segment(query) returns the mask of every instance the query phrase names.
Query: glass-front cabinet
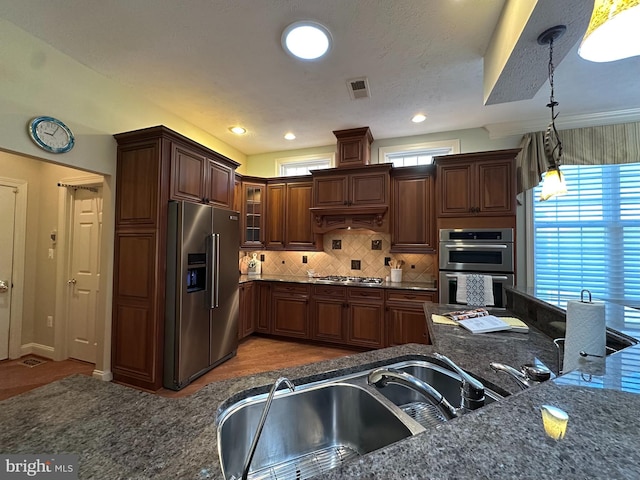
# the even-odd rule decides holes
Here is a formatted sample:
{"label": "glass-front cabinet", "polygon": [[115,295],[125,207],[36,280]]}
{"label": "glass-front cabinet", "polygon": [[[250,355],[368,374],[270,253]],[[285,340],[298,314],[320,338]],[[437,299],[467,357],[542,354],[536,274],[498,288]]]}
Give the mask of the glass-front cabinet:
{"label": "glass-front cabinet", "polygon": [[266,187],[264,183],[246,182],[242,181],[242,230],[241,247],[245,248],[260,249],[264,247],[264,223],[263,212],[265,201],[265,195]]}

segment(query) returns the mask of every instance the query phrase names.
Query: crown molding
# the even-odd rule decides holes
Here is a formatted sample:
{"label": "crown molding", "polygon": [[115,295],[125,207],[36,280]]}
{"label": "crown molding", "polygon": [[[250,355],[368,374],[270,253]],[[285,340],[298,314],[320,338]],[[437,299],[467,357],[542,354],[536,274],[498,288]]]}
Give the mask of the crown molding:
{"label": "crown molding", "polygon": [[[558,130],[563,130],[623,123],[636,122],[640,121],[640,108],[636,108],[607,112],[603,112],[586,114],[562,116],[558,117],[555,122]],[[524,134],[531,132],[541,131],[545,130],[549,123],[549,119],[541,119],[490,124],[485,125],[483,128],[487,130],[491,139],[495,139]]]}

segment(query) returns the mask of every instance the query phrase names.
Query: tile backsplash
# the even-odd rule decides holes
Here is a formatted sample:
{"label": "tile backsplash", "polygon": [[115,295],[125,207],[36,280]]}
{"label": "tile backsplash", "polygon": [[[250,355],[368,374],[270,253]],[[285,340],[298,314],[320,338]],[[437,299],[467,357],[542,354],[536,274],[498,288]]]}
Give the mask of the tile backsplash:
{"label": "tile backsplash", "polygon": [[[370,233],[343,230],[325,234],[323,238],[323,252],[287,251],[270,251],[240,252],[240,257],[254,253],[262,254],[266,257],[262,265],[262,273],[276,275],[306,275],[309,269],[315,270],[317,276],[333,275],[379,277],[384,278],[390,274],[390,267],[384,265],[385,256],[398,260],[403,260],[403,281],[431,282],[436,278],[438,271],[437,258],[435,254],[390,254],[390,234]],[[308,263],[302,263],[302,256],[307,256]],[[360,261],[360,270],[351,268],[356,265]]]}

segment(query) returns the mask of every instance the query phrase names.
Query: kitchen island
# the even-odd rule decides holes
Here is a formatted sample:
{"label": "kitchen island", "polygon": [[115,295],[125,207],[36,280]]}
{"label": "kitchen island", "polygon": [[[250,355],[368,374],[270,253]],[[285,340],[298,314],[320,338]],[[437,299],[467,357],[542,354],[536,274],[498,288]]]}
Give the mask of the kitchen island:
{"label": "kitchen island", "polygon": [[[640,346],[633,346],[609,356],[604,374],[600,377],[573,372],[520,393],[511,377],[487,369],[488,362],[500,361],[516,367],[537,358],[551,362],[554,356],[551,340],[533,326],[528,334],[507,332],[467,338],[454,326],[430,325],[435,345],[411,344],[356,354],[334,360],[213,383],[186,398],[169,399],[87,377],[73,376],[0,403],[0,452],[5,453],[78,453],[80,460],[79,478],[222,478],[217,452],[216,417],[225,407],[244,397],[266,392],[277,377],[285,376],[300,384],[371,368],[405,359],[427,359],[435,350],[445,354],[463,368],[484,378],[490,385],[515,393],[503,400],[347,463],[322,477],[330,479],[353,478],[498,478],[502,479],[523,478],[640,478],[640,467],[635,460],[640,454],[637,432],[640,427],[640,383],[635,366],[640,355]],[[564,410],[570,415],[566,438],[557,442],[545,436],[539,407],[548,403]],[[429,308],[450,308],[429,303]]]}

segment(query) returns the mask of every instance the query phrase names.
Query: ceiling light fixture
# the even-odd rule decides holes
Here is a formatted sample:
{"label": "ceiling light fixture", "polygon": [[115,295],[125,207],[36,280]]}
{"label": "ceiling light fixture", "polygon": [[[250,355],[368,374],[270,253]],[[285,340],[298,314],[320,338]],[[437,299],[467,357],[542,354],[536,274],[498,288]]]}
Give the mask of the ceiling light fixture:
{"label": "ceiling light fixture", "polygon": [[417,114],[412,118],[412,122],[416,123],[420,123],[425,121],[426,120],[426,116],[423,114]]}
{"label": "ceiling light fixture", "polygon": [[559,103],[555,101],[554,94],[554,80],[553,47],[554,41],[561,37],[566,30],[566,26],[562,25],[558,25],[547,30],[540,35],[537,40],[538,44],[543,45],[549,45],[549,54],[548,73],[550,88],[550,97],[549,102],[546,106],[550,108],[551,112],[551,122],[547,128],[544,137],[544,147],[548,168],[543,180],[543,185],[540,200],[544,201],[554,196],[559,196],[567,193],[567,189],[565,181],[560,171],[560,162],[562,154],[562,145],[555,124],[555,120],[559,114],[555,113],[555,108]]}
{"label": "ceiling light fixture", "polygon": [[291,132],[289,132],[285,134],[284,137],[286,140],[293,140],[297,137]]}
{"label": "ceiling light fixture", "polygon": [[242,135],[246,133],[246,129],[240,126],[234,126],[229,128],[229,130],[233,133],[238,135]]}
{"label": "ceiling light fixture", "polygon": [[586,60],[597,62],[608,62],[640,55],[640,0],[596,0],[589,25],[578,51],[579,55]]}
{"label": "ceiling light fixture", "polygon": [[313,60],[321,57],[327,53],[331,47],[331,35],[327,28],[318,23],[310,21],[300,21],[290,24],[284,31],[281,38],[282,45],[286,52],[298,58],[305,60]]}

